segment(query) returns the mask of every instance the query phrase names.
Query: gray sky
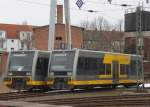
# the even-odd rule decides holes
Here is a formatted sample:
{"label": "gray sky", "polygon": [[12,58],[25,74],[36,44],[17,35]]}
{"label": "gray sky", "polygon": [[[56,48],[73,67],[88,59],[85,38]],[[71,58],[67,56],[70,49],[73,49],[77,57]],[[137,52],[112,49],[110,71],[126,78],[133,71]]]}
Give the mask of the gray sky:
{"label": "gray sky", "polygon": [[[36,25],[44,25],[49,24],[49,4],[50,0],[26,0],[24,1],[37,2],[41,3],[41,5],[37,4],[22,2],[22,0],[0,0],[0,23],[9,23],[20,24],[24,21],[26,21],[29,23],[27,24]],[[123,20],[124,18],[124,11],[128,8],[124,8],[120,6],[112,5],[108,4],[107,0],[83,0],[85,4],[83,6],[81,10],[79,10],[75,3],[76,3],[77,0],[70,0],[71,16],[71,21],[72,25],[80,25],[80,22],[83,20],[93,20],[95,17],[102,16],[107,19],[110,23],[114,24],[118,22],[118,20]],[[138,5],[138,1],[143,1],[141,0],[112,0],[112,4],[122,4],[124,3],[133,5]],[[91,13],[83,10],[92,10],[99,11],[101,12]],[[145,4],[145,0],[143,0],[144,2],[144,6],[148,7],[149,6],[150,8],[150,2],[149,4]],[[134,7],[136,6],[132,6]]]}

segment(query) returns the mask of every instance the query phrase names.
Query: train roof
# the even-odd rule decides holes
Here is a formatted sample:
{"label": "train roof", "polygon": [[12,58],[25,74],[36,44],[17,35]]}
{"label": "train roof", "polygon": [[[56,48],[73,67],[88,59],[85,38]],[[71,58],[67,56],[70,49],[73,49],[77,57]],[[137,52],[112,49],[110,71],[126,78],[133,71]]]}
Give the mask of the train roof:
{"label": "train roof", "polygon": [[9,53],[21,52],[38,52],[36,51],[41,52],[47,52],[47,53],[52,51],[39,50],[19,50],[17,51],[12,51]]}
{"label": "train roof", "polygon": [[89,52],[93,52],[102,53],[106,54],[104,53],[109,54],[117,54],[126,55],[135,56],[139,56],[140,58],[140,55],[130,54],[121,53],[113,52],[100,51],[89,50],[79,49],[80,51]]}
{"label": "train roof", "polygon": [[124,55],[137,56],[142,57],[140,55],[130,54],[121,53],[113,52],[99,51],[92,50],[80,49],[75,48],[71,50],[54,50],[54,52],[57,51],[57,52],[60,51],[78,51],[76,50],[84,52],[91,52],[102,53],[106,54],[104,53],[109,54],[119,54]]}

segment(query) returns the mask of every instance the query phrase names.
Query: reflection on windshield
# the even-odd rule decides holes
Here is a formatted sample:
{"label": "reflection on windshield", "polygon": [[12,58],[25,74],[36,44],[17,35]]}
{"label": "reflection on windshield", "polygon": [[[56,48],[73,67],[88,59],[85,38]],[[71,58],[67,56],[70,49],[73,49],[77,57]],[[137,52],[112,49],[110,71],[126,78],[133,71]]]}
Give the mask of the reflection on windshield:
{"label": "reflection on windshield", "polygon": [[10,57],[9,67],[9,71],[31,71],[32,69],[32,65],[33,61],[34,53],[28,53],[21,55],[23,54],[15,53],[17,54],[12,54]]}
{"label": "reflection on windshield", "polygon": [[54,71],[72,71],[73,67],[74,53],[75,52],[69,52],[65,53],[54,53],[52,54],[51,69],[49,70]]}

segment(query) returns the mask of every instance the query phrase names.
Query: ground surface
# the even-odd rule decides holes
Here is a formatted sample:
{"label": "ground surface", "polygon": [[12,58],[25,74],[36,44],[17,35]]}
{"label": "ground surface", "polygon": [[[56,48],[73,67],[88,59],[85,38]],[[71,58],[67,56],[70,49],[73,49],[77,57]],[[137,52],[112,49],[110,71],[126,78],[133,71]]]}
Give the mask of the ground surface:
{"label": "ground surface", "polygon": [[10,92],[10,89],[6,87],[3,83],[0,83],[0,93],[5,93]]}

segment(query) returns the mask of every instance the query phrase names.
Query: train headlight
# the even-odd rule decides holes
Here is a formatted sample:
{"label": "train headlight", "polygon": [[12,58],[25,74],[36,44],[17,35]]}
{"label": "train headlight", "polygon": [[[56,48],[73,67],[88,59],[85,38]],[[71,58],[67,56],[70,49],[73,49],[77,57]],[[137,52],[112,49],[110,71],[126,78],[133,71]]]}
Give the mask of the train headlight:
{"label": "train headlight", "polygon": [[14,74],[11,72],[7,74],[10,76],[12,76]]}
{"label": "train headlight", "polygon": [[28,73],[25,74],[28,76],[30,76],[32,74],[28,72]]}
{"label": "train headlight", "polygon": [[70,72],[68,72],[67,75],[70,76],[73,74]]}
{"label": "train headlight", "polygon": [[54,76],[54,72],[50,72],[50,76]]}

